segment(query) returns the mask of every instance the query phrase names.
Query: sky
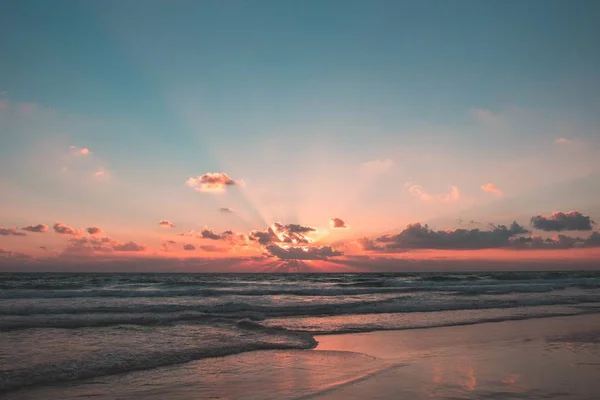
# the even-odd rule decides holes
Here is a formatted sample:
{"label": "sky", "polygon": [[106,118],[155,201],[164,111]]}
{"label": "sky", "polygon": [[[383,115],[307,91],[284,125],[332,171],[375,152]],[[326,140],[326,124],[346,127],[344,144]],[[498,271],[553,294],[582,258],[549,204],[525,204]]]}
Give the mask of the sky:
{"label": "sky", "polygon": [[589,1],[272,1],[74,1],[0,0],[0,270],[139,271],[371,271],[419,268],[554,268],[597,267],[600,262],[600,181],[600,3]]}

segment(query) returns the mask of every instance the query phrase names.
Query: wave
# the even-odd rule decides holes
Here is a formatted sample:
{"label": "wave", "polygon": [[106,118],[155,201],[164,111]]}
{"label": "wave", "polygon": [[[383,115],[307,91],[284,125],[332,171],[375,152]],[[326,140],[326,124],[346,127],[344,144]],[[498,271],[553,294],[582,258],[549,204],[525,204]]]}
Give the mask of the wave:
{"label": "wave", "polygon": [[[483,294],[522,293],[531,293],[565,289],[571,287],[585,289],[594,289],[600,287],[600,281],[592,281],[581,279],[562,281],[545,281],[533,283],[492,283],[480,281],[467,284],[462,281],[449,280],[443,281],[427,281],[423,284],[412,284],[402,281],[389,280],[348,283],[339,283],[332,287],[310,287],[306,288],[292,287],[230,289],[190,288],[183,289],[127,288],[74,290],[1,290],[0,298],[5,300],[34,299],[105,298],[159,298],[182,297],[260,296],[275,296],[279,295],[298,296],[344,296],[353,295],[434,292],[458,293],[463,292]],[[440,282],[444,284],[434,284]]]}
{"label": "wave", "polygon": [[258,350],[312,349],[318,344],[311,334],[300,332],[294,332],[281,328],[269,327],[250,322],[240,323],[230,331],[236,336],[227,335],[217,342],[203,342],[198,341],[199,345],[195,347],[176,348],[148,352],[122,351],[105,354],[91,355],[92,359],[87,358],[79,360],[73,359],[53,364],[34,365],[30,367],[0,371],[0,392],[6,392],[28,387],[64,382],[149,369],[183,363],[206,358],[217,357]]}
{"label": "wave", "polygon": [[480,317],[469,319],[450,321],[445,321],[427,322],[398,325],[360,325],[349,327],[343,327],[323,330],[315,329],[305,330],[296,328],[294,331],[310,333],[314,335],[324,335],[339,334],[360,333],[378,331],[401,330],[426,329],[456,326],[474,325],[486,323],[526,320],[545,318],[560,317],[600,313],[600,309],[586,309],[582,308],[565,311],[549,311],[541,313],[525,314],[517,314],[498,316]]}
{"label": "wave", "polygon": [[470,298],[460,301],[447,302],[443,301],[428,304],[421,301],[407,302],[405,298],[393,298],[379,301],[304,305],[272,306],[255,305],[247,303],[229,303],[215,306],[167,305],[142,306],[137,308],[117,307],[84,308],[70,314],[46,314],[4,316],[0,318],[0,331],[8,331],[38,328],[53,328],[72,329],[90,327],[103,327],[117,325],[131,325],[152,326],[173,324],[182,322],[207,323],[222,320],[237,320],[244,318],[259,321],[271,318],[311,316],[334,316],[372,314],[429,312],[471,310],[506,309],[517,309],[522,307],[571,305],[600,303],[600,295],[583,295],[565,298],[532,298],[501,300],[480,299],[476,301]]}

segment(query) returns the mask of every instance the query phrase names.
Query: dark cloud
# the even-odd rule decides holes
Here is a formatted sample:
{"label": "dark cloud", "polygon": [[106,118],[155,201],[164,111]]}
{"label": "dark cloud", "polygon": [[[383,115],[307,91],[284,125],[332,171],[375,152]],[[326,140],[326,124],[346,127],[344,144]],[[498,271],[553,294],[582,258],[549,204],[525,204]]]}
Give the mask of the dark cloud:
{"label": "dark cloud", "polygon": [[223,236],[218,234],[211,229],[205,228],[200,232],[201,234],[201,238],[206,239],[216,240],[220,240],[224,237]]}
{"label": "dark cloud", "polygon": [[89,233],[87,234],[94,235],[100,234],[102,233],[102,229],[98,227],[89,227],[85,230]]}
{"label": "dark cloud", "polygon": [[269,256],[278,258],[282,260],[324,260],[330,257],[340,256],[344,253],[335,250],[330,246],[282,246],[275,244],[270,244],[265,247],[266,254]]}
{"label": "dark cloud", "polygon": [[342,219],[338,218],[332,218],[330,222],[331,222],[331,227],[335,229],[338,228],[345,228],[347,227],[345,222]]}
{"label": "dark cloud", "polygon": [[220,192],[225,190],[228,186],[232,186],[241,183],[235,181],[229,177],[226,173],[208,173],[195,177],[191,177],[186,181],[186,185],[192,188],[197,191],[210,192]]}
{"label": "dark cloud", "polygon": [[0,235],[5,236],[27,236],[26,233],[22,232],[20,232],[15,228],[4,228],[0,226]]}
{"label": "dark cloud", "polygon": [[226,248],[220,247],[213,245],[200,245],[202,246],[198,246],[198,248],[204,251],[209,252],[226,252],[229,250]]}
{"label": "dark cloud", "polygon": [[418,223],[408,225],[403,231],[395,235],[386,235],[375,239],[378,243],[375,247],[381,250],[416,249],[478,249],[507,247],[510,243],[510,239],[518,235],[530,232],[516,222],[513,222],[509,227],[502,225],[491,225],[492,230],[468,229],[459,229],[443,231],[435,231],[431,229],[426,225],[422,225]]}
{"label": "dark cloud", "polygon": [[316,230],[314,228],[297,224],[290,224],[286,225],[276,222],[263,231],[257,230],[251,232],[248,239],[257,241],[262,245],[266,245],[272,243],[307,244],[310,243],[311,239],[305,235]]}
{"label": "dark cloud", "polygon": [[80,231],[65,225],[59,222],[58,222],[53,225],[53,227],[54,231],[59,234],[68,235],[79,235]]}
{"label": "dark cloud", "polygon": [[560,234],[553,238],[531,237],[519,237],[511,240],[511,244],[518,249],[561,249],[584,248],[600,247],[600,233],[594,231],[588,238],[574,237]]}
{"label": "dark cloud", "polygon": [[138,244],[132,241],[130,241],[125,243],[121,244],[114,245],[113,248],[115,251],[124,252],[138,252],[145,251],[147,247],[148,246],[144,245]]}
{"label": "dark cloud", "polygon": [[161,220],[159,223],[159,225],[167,228],[171,228],[175,227],[175,224],[167,220]]}
{"label": "dark cloud", "polygon": [[220,212],[227,213],[234,213],[234,210],[228,207],[220,207],[219,210]]}
{"label": "dark cloud", "polygon": [[570,211],[568,212],[555,212],[548,216],[538,215],[531,218],[531,224],[534,228],[546,231],[588,231],[592,230],[592,226],[594,223],[589,216],[585,216],[578,211]]}
{"label": "dark cloud", "polygon": [[171,244],[175,244],[177,242],[173,240],[169,240],[165,243]]}
{"label": "dark cloud", "polygon": [[185,244],[183,247],[184,250],[188,251],[192,251],[196,249],[194,245],[192,244]]}
{"label": "dark cloud", "polygon": [[370,251],[379,250],[383,247],[382,246],[378,244],[375,240],[365,237],[357,240],[358,244],[365,250]]}
{"label": "dark cloud", "polygon": [[44,224],[40,224],[33,226],[34,225],[29,225],[20,229],[31,232],[39,233],[43,233],[47,232],[48,228],[48,226]]}

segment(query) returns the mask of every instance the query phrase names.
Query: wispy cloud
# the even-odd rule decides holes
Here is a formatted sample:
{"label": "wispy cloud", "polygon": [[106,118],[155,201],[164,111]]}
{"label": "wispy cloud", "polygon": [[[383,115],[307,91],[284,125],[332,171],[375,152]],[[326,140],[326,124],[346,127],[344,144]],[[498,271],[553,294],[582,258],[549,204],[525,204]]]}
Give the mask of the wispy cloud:
{"label": "wispy cloud", "polygon": [[455,202],[460,200],[460,192],[457,186],[451,185],[450,184],[448,193],[442,194],[432,194],[425,191],[421,185],[415,184],[411,182],[407,182],[405,186],[410,193],[425,202],[431,203],[438,202]]}
{"label": "wispy cloud", "polygon": [[3,228],[1,225],[0,228],[0,235],[5,236],[27,236],[26,233],[18,231],[16,228]]}
{"label": "wispy cloud", "polygon": [[474,108],[469,109],[469,115],[473,118],[479,122],[484,123],[488,123],[499,122],[502,118],[500,114],[495,113],[490,110],[486,109]]}
{"label": "wispy cloud", "polygon": [[72,153],[77,155],[81,155],[83,156],[91,154],[91,152],[88,147],[84,147],[70,146],[69,148]]}
{"label": "wispy cloud", "polygon": [[556,145],[557,144],[566,144],[571,143],[571,140],[567,138],[561,137],[560,137],[555,140]]}
{"label": "wispy cloud", "polygon": [[361,169],[366,173],[375,175],[382,174],[388,171],[395,165],[394,161],[388,158],[373,160],[361,164]]}
{"label": "wispy cloud", "polygon": [[493,184],[491,183],[487,183],[489,184],[482,185],[481,188],[484,191],[492,193],[500,197],[504,195],[504,192],[498,188]]}
{"label": "wispy cloud", "polygon": [[233,213],[236,212],[232,209],[228,207],[220,207],[219,210],[220,212],[225,213]]}

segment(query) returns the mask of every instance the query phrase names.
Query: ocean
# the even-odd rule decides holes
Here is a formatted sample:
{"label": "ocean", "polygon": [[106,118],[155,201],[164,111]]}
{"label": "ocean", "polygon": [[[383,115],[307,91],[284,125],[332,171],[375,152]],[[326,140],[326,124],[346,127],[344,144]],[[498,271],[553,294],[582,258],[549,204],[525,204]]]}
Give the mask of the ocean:
{"label": "ocean", "polygon": [[0,393],[16,392],[52,385],[66,385],[82,381],[184,364],[192,361],[259,350],[313,349],[317,344],[314,335],[423,328],[476,324],[487,322],[575,315],[600,312],[600,271],[552,272],[409,273],[361,274],[65,274],[53,273],[28,274],[8,273],[0,274]]}

